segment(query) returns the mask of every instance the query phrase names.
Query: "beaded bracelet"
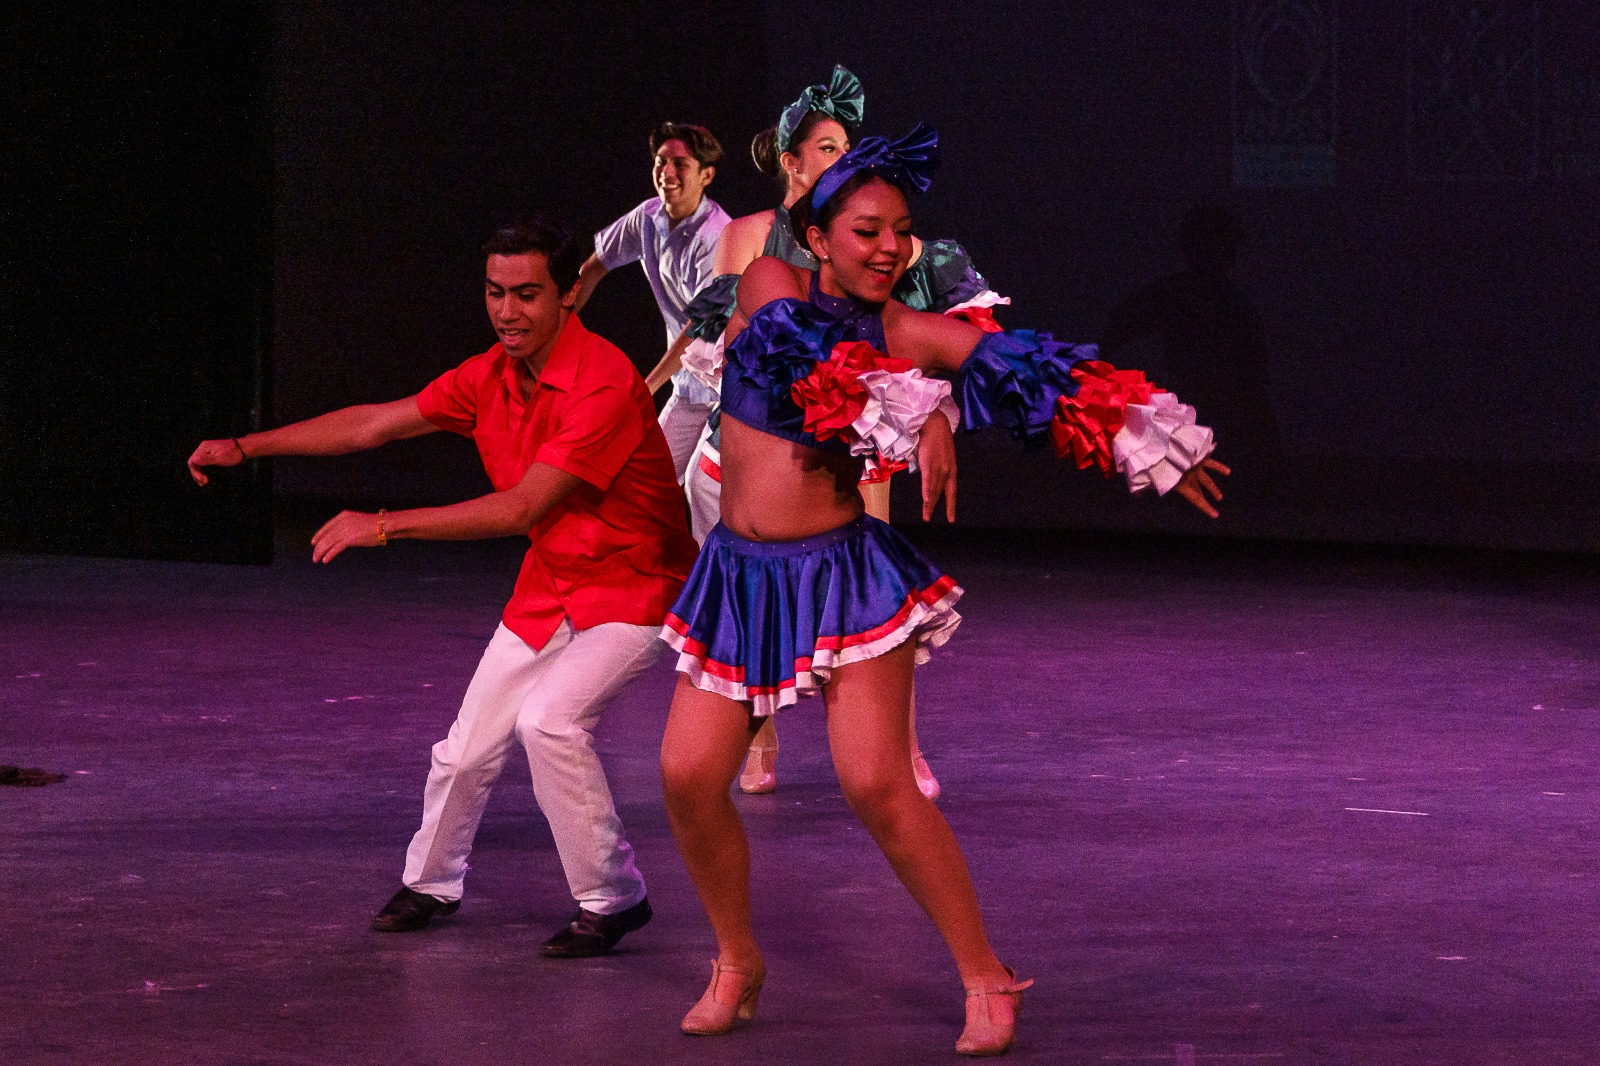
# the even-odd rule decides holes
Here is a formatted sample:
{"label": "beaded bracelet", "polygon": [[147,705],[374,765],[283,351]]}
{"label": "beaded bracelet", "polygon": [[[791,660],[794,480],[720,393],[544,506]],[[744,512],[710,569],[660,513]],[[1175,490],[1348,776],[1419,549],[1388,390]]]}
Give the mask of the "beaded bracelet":
{"label": "beaded bracelet", "polygon": [[377,541],[379,546],[386,546],[387,542],[387,538],[385,528],[385,517],[387,513],[386,509],[381,508],[377,513]]}

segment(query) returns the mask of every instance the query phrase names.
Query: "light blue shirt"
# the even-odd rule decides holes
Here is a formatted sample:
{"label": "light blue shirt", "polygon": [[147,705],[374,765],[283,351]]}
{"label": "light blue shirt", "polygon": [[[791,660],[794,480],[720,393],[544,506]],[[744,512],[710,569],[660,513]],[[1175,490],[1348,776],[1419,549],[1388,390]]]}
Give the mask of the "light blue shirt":
{"label": "light blue shirt", "polygon": [[[710,198],[704,197],[693,215],[672,227],[659,198],[648,199],[595,235],[595,256],[608,272],[634,261],[641,262],[665,324],[669,347],[687,326],[686,308],[702,287],[711,280],[714,248],[730,216]],[[681,369],[672,377],[675,392],[686,401],[706,407],[717,402],[717,393],[697,381],[687,369]]]}
{"label": "light blue shirt", "polygon": [[665,324],[669,345],[675,341],[687,324],[686,308],[703,286],[711,280],[713,253],[722,230],[730,220],[728,214],[710,198],[704,197],[694,214],[673,227],[657,197],[647,200],[595,235],[595,256],[607,272],[636,261],[641,262]]}

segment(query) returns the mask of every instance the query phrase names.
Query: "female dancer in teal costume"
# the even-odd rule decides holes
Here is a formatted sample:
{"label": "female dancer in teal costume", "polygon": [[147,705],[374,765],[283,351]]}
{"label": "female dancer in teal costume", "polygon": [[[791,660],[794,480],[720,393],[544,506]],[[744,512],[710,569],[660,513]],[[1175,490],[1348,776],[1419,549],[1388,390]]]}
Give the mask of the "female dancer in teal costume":
{"label": "female dancer in teal costume", "polygon": [[[864,114],[864,93],[858,79],[842,66],[835,66],[829,84],[809,86],[782,114],[777,125],[756,136],[751,151],[759,170],[784,182],[784,201],[776,208],[732,220],[722,233],[714,256],[713,280],[687,309],[691,323],[654,373],[664,381],[677,368],[686,348],[699,340],[687,363],[715,388],[715,345],[735,313],[738,278],[758,256],[774,257],[801,269],[815,271],[818,261],[795,237],[788,209],[810,191],[818,178],[847,150]],[[951,239],[922,242],[913,236],[912,263],[895,287],[893,298],[915,309],[944,312],[975,299],[983,303],[988,287],[963,248]],[[719,518],[720,438],[713,416],[711,429],[691,459],[685,477],[696,539],[701,541]],[[768,719],[754,737],[738,786],[747,793],[769,793],[775,789],[778,742],[774,722]],[[887,522],[889,515],[888,477],[892,470],[877,469],[860,485],[868,513]],[[941,789],[919,746],[913,702],[910,726],[911,759],[920,790],[935,800]]]}
{"label": "female dancer in teal costume", "polygon": [[1211,476],[1228,472],[1209,457],[1212,438],[1176,398],[1098,360],[1093,345],[1069,345],[1032,331],[999,332],[906,307],[888,299],[911,254],[907,192],[926,189],[938,154],[935,136],[921,128],[899,143],[864,140],[818,182],[803,207],[806,239],[821,261],[815,274],[768,257],[749,265],[738,296],[747,324],[731,331],[723,382],[723,521],[712,531],[662,634],[679,652],[680,676],[661,749],[664,792],[674,835],[714,930],[718,947],[710,985],[681,1023],[685,1033],[721,1033],[753,1018],[766,969],[751,926],[748,841],[729,793],[758,717],[820,690],[835,764],[845,798],[947,942],[967,991],[966,1024],[956,1050],[969,1055],[999,1054],[1011,1047],[1023,988],[989,946],[971,878],[954,836],[935,806],[919,792],[904,756],[913,664],[954,630],[959,589],[888,526],[865,515],[857,487],[865,451],[919,459],[925,502],[950,501],[954,478],[948,384],[922,374],[951,375],[966,429],[1000,424],[1029,445],[1049,439],[1061,454],[1126,475],[1132,488],[1173,489],[1209,515],[1220,494]]}

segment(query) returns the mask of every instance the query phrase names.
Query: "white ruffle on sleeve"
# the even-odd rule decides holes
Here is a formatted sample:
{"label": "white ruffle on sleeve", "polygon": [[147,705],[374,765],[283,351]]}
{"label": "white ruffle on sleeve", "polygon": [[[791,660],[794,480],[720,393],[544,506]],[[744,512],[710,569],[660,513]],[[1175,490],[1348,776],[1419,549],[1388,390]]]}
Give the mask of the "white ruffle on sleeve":
{"label": "white ruffle on sleeve", "polygon": [[1116,469],[1124,474],[1133,493],[1152,487],[1163,495],[1176,485],[1186,471],[1209,456],[1215,447],[1213,430],[1197,424],[1195,408],[1180,402],[1172,393],[1156,393],[1151,396],[1148,404],[1128,404],[1124,409],[1124,424],[1111,442]]}
{"label": "white ruffle on sleeve", "polygon": [[897,373],[875,370],[860,374],[859,381],[868,391],[868,398],[860,414],[850,426],[858,438],[852,445],[852,453],[858,455],[875,453],[883,459],[898,463],[907,463],[916,470],[916,454],[921,428],[929,416],[938,410],[951,420],[953,430],[959,423],[959,413],[952,398],[950,382],[925,378],[917,368]]}
{"label": "white ruffle on sleeve", "polygon": [[943,314],[948,316],[969,308],[991,308],[1002,305],[1010,305],[1011,299],[1000,295],[992,290],[986,289],[969,299],[944,310]]}
{"label": "white ruffle on sleeve", "polygon": [[681,356],[681,364],[698,382],[715,391],[720,391],[721,378],[725,359],[723,342],[720,336],[714,343],[698,337],[690,341]]}

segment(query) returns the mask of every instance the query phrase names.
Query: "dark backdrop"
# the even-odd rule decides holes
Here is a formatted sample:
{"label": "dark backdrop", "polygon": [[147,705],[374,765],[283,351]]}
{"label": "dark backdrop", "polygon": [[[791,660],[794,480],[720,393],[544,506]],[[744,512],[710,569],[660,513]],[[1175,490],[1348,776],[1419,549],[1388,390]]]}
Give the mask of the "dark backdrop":
{"label": "dark backdrop", "polygon": [[[286,3],[279,20],[278,417],[299,417],[335,403],[400,394],[492,340],[476,300],[473,243],[494,207],[532,199],[596,228],[648,194],[645,130],[663,116],[707,122],[723,137],[730,159],[711,191],[736,215],[775,198],[746,162],[748,137],[838,59],[864,78],[869,132],[899,133],[921,117],[941,128],[946,164],[918,211],[921,233],[959,238],[1014,306],[1003,318],[1081,340],[1100,336],[1112,308],[1147,281],[1179,270],[1178,221],[1193,204],[1216,204],[1235,212],[1247,236],[1234,277],[1259,314],[1266,364],[1246,382],[1269,397],[1280,445],[1261,457],[1237,427],[1219,454],[1242,456],[1229,517],[1207,524],[1170,501],[1128,500],[1121,488],[986,436],[963,441],[962,522],[984,526],[1104,527],[1586,549],[1599,542],[1600,436],[1594,201],[1600,167],[1600,24],[1590,5],[1414,1],[1408,4],[1290,2],[940,5],[883,0],[869,10],[836,5],[702,4],[676,8],[670,25],[619,5],[585,5],[577,15],[476,2],[422,15],[401,4],[363,4],[363,16]],[[455,497],[472,476],[469,450],[428,439],[362,461],[280,467],[286,491],[341,498]],[[608,277],[586,317],[644,365],[659,355],[659,327],[638,269]],[[1159,338],[1131,346],[1120,358],[1168,374]],[[897,489],[898,513],[912,513],[910,482]]]}
{"label": "dark backdrop", "polygon": [[231,3],[225,12],[110,3],[46,4],[17,0],[0,15],[5,52],[0,150],[0,548],[258,562],[270,556],[270,482],[261,466],[222,479],[206,493],[189,482],[182,462],[202,435],[234,435],[262,422],[268,397],[271,251],[270,16],[266,3]]}
{"label": "dark backdrop", "polygon": [[[772,79],[782,86],[816,76],[810,54],[836,56],[857,69],[868,88],[870,125],[894,132],[925,116],[941,127],[946,163],[923,212],[925,232],[961,237],[1000,290],[1017,298],[1007,322],[1037,323],[1074,337],[1099,337],[1109,310],[1147,279],[1178,270],[1177,222],[1191,204],[1211,201],[1234,209],[1248,234],[1236,275],[1260,312],[1268,358],[1268,393],[1282,434],[1282,462],[1240,463],[1234,494],[1248,505],[1220,529],[1300,536],[1587,548],[1600,544],[1597,467],[1600,462],[1600,322],[1593,310],[1600,254],[1594,206],[1600,169],[1600,11],[1580,2],[1283,3],[985,4],[978,33],[960,12],[930,16],[922,4],[888,0],[864,23],[805,6],[769,8],[769,36],[792,46],[772,56]],[[1208,525],[1169,504],[1154,507],[1039,458],[1014,464],[1004,441],[980,440],[966,463],[1005,473],[965,479],[965,518],[977,523],[1199,529]],[[1311,174],[1271,173],[1273,150],[1312,157]],[[1159,350],[1132,360],[1162,370]]]}
{"label": "dark backdrop", "polygon": [[[764,75],[767,53],[759,4],[692,2],[673,6],[670,22],[652,5],[612,2],[528,4],[485,1],[422,6],[390,1],[345,5],[281,2],[278,17],[277,417],[284,422],[348,403],[389,399],[415,392],[442,371],[495,342],[482,303],[482,262],[476,250],[494,217],[536,207],[595,231],[651,194],[648,132],[662,119],[699,122],[722,134],[729,159],[710,191],[734,212],[752,211],[775,197],[748,161],[748,138],[768,112]],[[488,487],[468,441],[436,433],[371,455],[332,461],[279,461],[279,488],[286,493],[381,503],[455,500]],[[633,266],[606,278],[584,319],[645,367],[663,353],[666,335],[641,270]]]}
{"label": "dark backdrop", "polygon": [[[1581,2],[1243,0],[1214,4],[788,5],[456,2],[279,3],[183,19],[92,5],[35,17],[10,7],[6,174],[4,358],[0,381],[7,542],[68,530],[81,550],[161,550],[154,516],[182,514],[191,539],[262,506],[265,470],[240,474],[210,496],[187,491],[177,463],[195,438],[247,429],[263,397],[260,301],[271,285],[274,335],[270,422],[280,423],[342,404],[402,396],[489,342],[473,249],[494,214],[539,204],[595,229],[648,195],[647,129],[662,117],[707,122],[723,137],[730,159],[711,190],[735,215],[770,205],[776,195],[745,161],[749,137],[839,59],[864,78],[869,132],[897,133],[922,117],[941,128],[947,165],[918,209],[920,232],[964,241],[997,288],[1017,301],[1004,320],[1095,340],[1130,293],[1179,270],[1178,221],[1196,203],[1233,211],[1247,236],[1230,289],[1258,327],[1260,360],[1236,358],[1212,336],[1205,379],[1265,399],[1279,433],[1273,448],[1225,423],[1221,455],[1241,457],[1227,517],[1214,525],[985,435],[963,440],[962,522],[993,527],[1095,527],[1592,550],[1600,542],[1595,197],[1600,180],[1600,14]],[[279,463],[279,494],[316,499],[316,507],[461,498],[484,487],[466,442],[437,435],[350,460]],[[645,366],[659,355],[662,333],[640,271],[608,277],[585,318]],[[1118,355],[1195,396],[1193,371],[1157,333]],[[260,167],[262,145],[273,146],[276,250],[271,278],[261,276]],[[264,28],[271,30],[271,82],[259,75]],[[910,514],[910,483],[897,487],[898,513]]]}

